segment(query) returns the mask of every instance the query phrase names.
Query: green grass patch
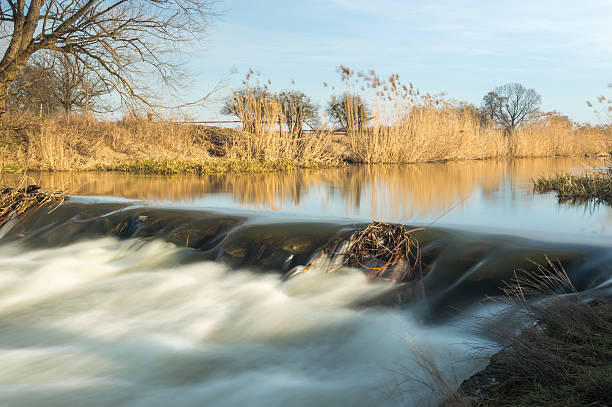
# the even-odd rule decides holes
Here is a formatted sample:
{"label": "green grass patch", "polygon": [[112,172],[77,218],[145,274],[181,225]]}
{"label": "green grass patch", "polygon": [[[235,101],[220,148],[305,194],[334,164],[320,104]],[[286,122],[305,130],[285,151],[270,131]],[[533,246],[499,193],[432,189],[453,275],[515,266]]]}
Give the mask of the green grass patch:
{"label": "green grass patch", "polygon": [[534,181],[534,191],[541,193],[556,192],[560,202],[571,201],[582,202],[592,200],[612,204],[612,175],[604,174],[597,174],[595,175],[584,175],[580,176],[568,175],[558,175],[550,178],[542,177]]}
{"label": "green grass patch", "polygon": [[0,172],[15,173],[23,171],[23,166],[20,165],[16,163],[0,163]]}
{"label": "green grass patch", "polygon": [[246,160],[226,160],[196,161],[190,161],[163,159],[156,160],[139,160],[120,164],[116,166],[103,168],[106,170],[150,174],[214,174],[248,172],[266,172],[285,171],[300,168],[319,168],[327,166],[318,162],[304,163],[288,160],[268,161]]}

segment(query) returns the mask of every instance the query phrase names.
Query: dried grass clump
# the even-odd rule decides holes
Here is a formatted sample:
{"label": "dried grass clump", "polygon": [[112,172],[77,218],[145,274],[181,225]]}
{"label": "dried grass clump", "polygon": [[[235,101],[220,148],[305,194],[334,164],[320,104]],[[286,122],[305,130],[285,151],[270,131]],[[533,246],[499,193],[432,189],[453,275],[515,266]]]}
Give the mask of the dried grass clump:
{"label": "dried grass clump", "polygon": [[[8,114],[0,118],[0,168],[52,171],[127,170],[137,172],[168,173],[168,166],[157,163],[171,163],[171,172],[230,172],[242,171],[241,162],[259,162],[260,166],[252,165],[246,170],[255,172],[274,163],[285,162],[283,169],[325,167],[340,165],[343,148],[333,139],[331,131],[322,130],[313,134],[288,134],[277,130],[275,126],[266,124],[274,119],[278,109],[272,109],[263,119],[268,121],[249,132],[233,129],[190,124],[182,124],[171,121],[154,121],[129,118],[115,122],[102,121],[76,117],[69,121],[51,117],[46,118],[24,115],[20,117]],[[195,171],[192,163],[197,163],[200,167]]]}
{"label": "dried grass clump", "polygon": [[403,225],[378,222],[372,222],[352,235],[349,240],[347,249],[344,253],[345,257],[345,264],[359,267],[368,271],[368,278],[379,279],[397,282],[413,281],[422,278],[421,255],[419,244],[412,234],[423,229],[410,229]]}
{"label": "dried grass clump", "polygon": [[546,256],[547,266],[541,265],[531,260],[528,260],[535,266],[535,270],[531,271],[524,270],[519,273],[515,271],[513,279],[509,282],[504,282],[502,289],[508,301],[514,304],[518,302],[522,306],[529,307],[529,299],[545,296],[553,296],[577,292],[563,266],[559,261],[553,261]]}
{"label": "dried grass clump", "polygon": [[9,187],[5,186],[0,188],[0,227],[13,218],[25,214],[31,210],[39,208],[47,204],[51,204],[60,205],[66,198],[66,194],[61,192],[42,190],[38,185],[26,185],[28,186]]}
{"label": "dried grass clump", "polygon": [[[612,395],[609,390],[612,386],[612,302],[608,299],[587,299],[578,293],[561,264],[547,259],[547,266],[536,265],[536,270],[514,275],[513,281],[507,283],[504,289],[506,296],[503,300],[523,311],[523,329],[511,344],[493,356],[488,367],[463,383],[460,389],[474,406],[489,406],[591,405],[596,406],[612,405]],[[508,330],[508,337],[515,336]]]}

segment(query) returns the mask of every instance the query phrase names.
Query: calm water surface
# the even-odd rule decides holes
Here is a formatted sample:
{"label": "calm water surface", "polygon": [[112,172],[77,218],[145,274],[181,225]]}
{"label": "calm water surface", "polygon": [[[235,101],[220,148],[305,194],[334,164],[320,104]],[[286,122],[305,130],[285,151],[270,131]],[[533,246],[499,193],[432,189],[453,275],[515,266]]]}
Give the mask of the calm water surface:
{"label": "calm water surface", "polygon": [[563,173],[583,173],[605,165],[605,159],[555,158],[534,159],[491,160],[409,165],[357,166],[335,169],[294,171],[289,173],[241,174],[214,176],[160,176],[107,173],[29,173],[33,180],[46,187],[65,188],[78,195],[114,197],[148,201],[154,205],[209,209],[231,209],[257,211],[258,216],[264,216],[335,219],[348,218],[363,221],[378,220],[426,225],[436,220],[436,225],[515,233],[557,239],[577,237],[592,238],[612,238],[612,208],[605,206],[558,204],[554,194],[534,194],[531,179]]}

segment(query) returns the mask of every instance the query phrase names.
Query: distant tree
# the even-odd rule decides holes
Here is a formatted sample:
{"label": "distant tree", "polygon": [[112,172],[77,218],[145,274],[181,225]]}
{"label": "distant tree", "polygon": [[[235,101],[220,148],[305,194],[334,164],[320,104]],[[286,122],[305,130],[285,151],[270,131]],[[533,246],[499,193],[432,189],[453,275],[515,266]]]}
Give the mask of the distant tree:
{"label": "distant tree", "polygon": [[61,105],[53,95],[52,89],[53,83],[49,71],[43,67],[33,64],[28,64],[13,82],[9,90],[10,95],[6,101],[6,109],[21,113],[28,112],[39,115],[50,115],[55,114],[61,109]]}
{"label": "distant tree", "polygon": [[63,111],[66,118],[70,118],[72,111],[76,109],[83,111],[103,111],[101,97],[111,92],[110,88],[93,72],[88,69],[73,56],[64,54],[52,54],[46,53],[32,58],[26,67],[11,86],[7,103],[9,109],[23,112],[28,111],[48,115]]}
{"label": "distant tree", "polygon": [[541,100],[541,96],[533,89],[527,89],[522,85],[518,83],[508,83],[495,89],[484,96],[481,107],[484,113],[493,121],[503,127],[506,135],[511,136],[517,128],[524,124],[532,121],[538,117]]}
{"label": "distant tree", "polygon": [[275,114],[277,101],[274,95],[265,87],[245,87],[241,89],[235,90],[225,99],[223,107],[221,111],[222,114],[234,116],[241,121],[245,131],[252,133],[266,124],[266,120],[273,119],[275,123],[277,119],[277,114]]}
{"label": "distant tree", "polygon": [[112,89],[97,75],[80,62],[77,58],[71,55],[63,54],[55,54],[48,59],[45,63],[52,85],[50,88],[52,95],[59,103],[62,107],[66,118],[70,118],[73,110],[77,109],[81,111],[98,111],[103,109],[101,97],[110,93]]}
{"label": "distant tree", "polygon": [[307,95],[298,91],[284,91],[276,94],[276,100],[280,103],[281,111],[281,116],[278,120],[284,120],[289,132],[298,136],[302,134],[303,123],[307,122],[311,125],[318,123],[318,108]]}
{"label": "distant tree", "polygon": [[340,96],[334,95],[332,96],[327,108],[327,113],[333,121],[341,125],[344,130],[348,132],[353,131],[362,131],[372,118],[366,104],[359,95],[355,95],[350,93],[345,93]]}

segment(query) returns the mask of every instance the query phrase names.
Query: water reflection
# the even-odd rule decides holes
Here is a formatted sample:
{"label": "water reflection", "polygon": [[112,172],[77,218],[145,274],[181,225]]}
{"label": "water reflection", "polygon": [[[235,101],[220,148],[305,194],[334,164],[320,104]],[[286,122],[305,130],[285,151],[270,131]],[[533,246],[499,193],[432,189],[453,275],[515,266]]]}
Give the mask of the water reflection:
{"label": "water reflection", "polygon": [[570,172],[581,172],[604,165],[604,159],[590,158],[544,158],[536,159],[491,160],[405,165],[355,166],[322,170],[307,170],[284,173],[252,174],[236,174],[213,176],[156,176],[113,173],[42,173],[29,174],[35,181],[46,187],[64,187],[80,195],[122,196],[131,199],[148,200],[200,207],[230,207],[273,211],[310,216],[325,216],[394,221],[430,221],[445,213],[443,223],[491,226],[514,226],[520,216],[520,222],[529,222],[546,228],[550,226],[537,217],[543,214],[549,223],[552,217],[569,216],[576,222],[574,229],[580,230],[579,221],[586,216],[595,217],[600,222],[599,227],[607,230],[612,218],[609,208],[597,208],[584,214],[584,209],[558,205],[550,196],[532,195],[530,180],[539,176]]}

